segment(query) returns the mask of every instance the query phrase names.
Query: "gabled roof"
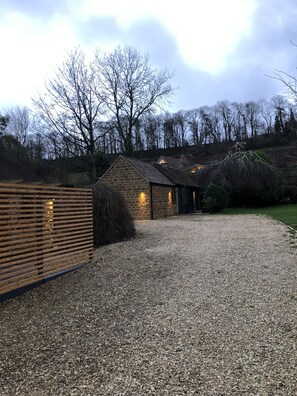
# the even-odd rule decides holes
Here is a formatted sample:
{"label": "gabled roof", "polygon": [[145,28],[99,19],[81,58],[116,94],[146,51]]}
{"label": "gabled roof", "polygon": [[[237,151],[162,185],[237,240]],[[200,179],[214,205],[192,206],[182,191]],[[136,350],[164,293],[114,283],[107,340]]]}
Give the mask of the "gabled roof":
{"label": "gabled roof", "polygon": [[136,170],[149,182],[155,184],[174,186],[174,183],[162,172],[154,165],[150,163],[148,163],[138,160],[123,156],[119,157],[122,158],[126,161]]}
{"label": "gabled roof", "polygon": [[154,165],[176,185],[191,187],[199,187],[197,183],[192,179],[190,174],[187,172],[179,169],[175,169],[164,165],[154,164]]}
{"label": "gabled roof", "polygon": [[[199,187],[197,183],[193,180],[190,174],[186,171],[179,169],[174,168],[156,163],[150,163],[124,156],[120,155],[107,171],[106,173],[110,172],[110,171],[119,160],[122,159],[128,163],[141,175],[150,183],[171,186],[179,185],[177,186],[195,187]],[[104,179],[104,174],[101,178],[101,180]]]}
{"label": "gabled roof", "polygon": [[13,181],[19,183],[19,182],[34,183],[41,183],[44,181],[40,177],[35,174],[27,167],[20,163],[16,160],[8,156],[1,151],[0,152],[0,181],[4,182],[9,181]]}
{"label": "gabled roof", "polygon": [[179,159],[174,157],[167,156],[161,155],[163,156],[160,156],[157,162],[157,163],[161,165],[165,165],[169,166],[173,168],[179,168]]}
{"label": "gabled roof", "polygon": [[193,156],[194,155],[188,154],[181,154],[179,158],[167,156],[160,156],[157,162],[158,164],[170,167],[176,169],[183,169],[188,168],[197,164],[198,164],[198,159]]}

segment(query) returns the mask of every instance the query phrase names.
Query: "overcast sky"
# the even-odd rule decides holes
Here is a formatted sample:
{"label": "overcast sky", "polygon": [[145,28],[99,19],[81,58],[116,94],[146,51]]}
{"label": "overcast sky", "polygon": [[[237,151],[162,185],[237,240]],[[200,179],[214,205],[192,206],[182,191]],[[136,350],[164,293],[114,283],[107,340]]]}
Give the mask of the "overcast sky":
{"label": "overcast sky", "polygon": [[185,110],[205,105],[214,105],[218,100],[241,101],[256,100],[262,98],[270,99],[273,95],[283,93],[281,84],[265,75],[272,75],[276,68],[296,75],[297,57],[297,49],[289,41],[297,42],[297,0],[185,0],[181,1],[157,0],[142,1],[132,0],[0,0],[0,34],[1,46],[0,75],[0,110],[6,107],[17,105],[31,105],[31,100],[42,87],[45,79],[52,75],[54,67],[60,64],[67,50],[79,45],[87,51],[99,48],[106,50],[114,49],[118,44],[129,45],[143,53],[150,53],[152,65],[159,68],[166,68],[176,73],[171,85],[178,88],[170,111]]}

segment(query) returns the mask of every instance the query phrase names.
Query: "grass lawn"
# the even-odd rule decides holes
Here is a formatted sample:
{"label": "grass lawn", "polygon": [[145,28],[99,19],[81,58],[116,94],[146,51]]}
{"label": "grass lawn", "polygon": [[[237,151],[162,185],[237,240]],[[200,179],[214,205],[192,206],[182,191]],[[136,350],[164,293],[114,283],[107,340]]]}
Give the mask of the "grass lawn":
{"label": "grass lawn", "polygon": [[257,214],[269,216],[286,224],[292,227],[297,230],[297,204],[283,204],[285,205],[280,205],[268,207],[258,208],[230,208],[226,209],[221,213],[226,214]]}

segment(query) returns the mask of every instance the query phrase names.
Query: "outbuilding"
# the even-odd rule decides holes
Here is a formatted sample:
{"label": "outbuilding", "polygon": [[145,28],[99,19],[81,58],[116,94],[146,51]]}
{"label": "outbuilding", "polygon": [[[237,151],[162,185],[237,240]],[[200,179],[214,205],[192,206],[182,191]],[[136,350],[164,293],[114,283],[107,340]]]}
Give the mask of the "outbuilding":
{"label": "outbuilding", "polygon": [[189,175],[181,170],[167,170],[157,163],[151,163],[130,158],[120,155],[101,178],[98,182],[109,185],[122,194],[134,219],[143,220],[155,219],[168,216],[172,216],[181,213],[188,213],[199,208],[196,202],[196,197],[199,191],[198,187],[190,179]]}

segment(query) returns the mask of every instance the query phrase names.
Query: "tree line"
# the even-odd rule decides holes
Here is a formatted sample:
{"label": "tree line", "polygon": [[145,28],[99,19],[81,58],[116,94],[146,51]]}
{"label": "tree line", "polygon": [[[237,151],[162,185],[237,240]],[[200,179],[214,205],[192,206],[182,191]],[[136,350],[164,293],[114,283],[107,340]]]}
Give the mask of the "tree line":
{"label": "tree line", "polygon": [[[296,140],[297,126],[296,106],[291,101],[282,96],[275,96],[268,101],[262,99],[243,103],[224,101],[220,101],[212,106],[203,106],[190,110],[181,110],[172,114],[167,109],[176,90],[170,84],[174,74],[166,69],[160,70],[152,68],[148,54],[144,55],[129,47],[119,47],[109,53],[102,53],[97,49],[93,55],[89,57],[78,47],[67,54],[63,63],[56,70],[54,76],[46,82],[43,93],[33,99],[33,103],[31,108],[17,106],[3,111],[0,115],[0,147],[9,150],[18,150],[32,159],[55,159],[79,156],[88,156],[91,160],[92,180],[96,180],[96,168],[95,163],[97,153],[113,154],[118,153],[132,155],[134,151],[163,148],[182,147],[189,145],[199,145],[227,141],[239,141],[265,134],[277,134],[287,141]],[[280,79],[278,74],[274,78]]]}

